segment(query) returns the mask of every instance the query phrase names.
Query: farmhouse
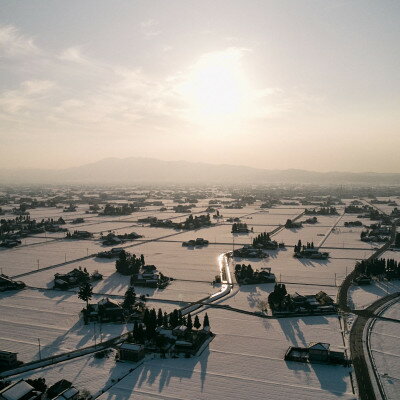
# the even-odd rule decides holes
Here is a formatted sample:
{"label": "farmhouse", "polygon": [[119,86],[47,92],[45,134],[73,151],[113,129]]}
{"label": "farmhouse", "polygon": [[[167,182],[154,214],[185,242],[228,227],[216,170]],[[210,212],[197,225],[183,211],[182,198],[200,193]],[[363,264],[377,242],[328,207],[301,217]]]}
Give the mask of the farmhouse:
{"label": "farmhouse", "polygon": [[337,364],[346,365],[349,363],[345,356],[344,352],[330,351],[330,344],[326,343],[318,342],[316,343],[312,342],[306,348],[290,346],[287,351],[284,357],[285,361],[293,361],[314,363],[318,363]]}
{"label": "farmhouse", "polygon": [[0,391],[0,400],[37,400],[41,399],[43,394],[40,392],[35,390],[30,384],[23,380],[15,381]]}
{"label": "farmhouse", "polygon": [[6,351],[0,351],[0,370],[6,370],[14,368],[22,364],[22,362],[17,360],[17,353]]}
{"label": "farmhouse", "polygon": [[124,361],[130,361],[137,362],[141,360],[145,357],[145,349],[143,345],[137,344],[128,343],[124,343],[119,346],[118,350],[119,360]]}

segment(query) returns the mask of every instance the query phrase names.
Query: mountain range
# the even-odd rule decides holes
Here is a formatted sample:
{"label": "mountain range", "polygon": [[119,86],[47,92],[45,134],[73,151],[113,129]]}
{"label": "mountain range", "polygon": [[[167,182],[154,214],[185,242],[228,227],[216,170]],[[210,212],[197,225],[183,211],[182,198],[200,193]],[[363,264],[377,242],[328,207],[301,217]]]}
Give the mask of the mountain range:
{"label": "mountain range", "polygon": [[164,183],[191,184],[201,184],[205,183],[212,184],[269,184],[287,183],[312,184],[345,184],[368,185],[400,185],[400,173],[383,173],[365,172],[361,173],[347,172],[319,172],[296,169],[276,170],[261,169],[245,166],[240,166],[181,161],[166,161],[150,158],[131,157],[127,158],[108,158],[92,163],[65,169],[0,169],[0,183],[5,184],[39,183],[79,184],[115,184],[128,183],[151,184]]}

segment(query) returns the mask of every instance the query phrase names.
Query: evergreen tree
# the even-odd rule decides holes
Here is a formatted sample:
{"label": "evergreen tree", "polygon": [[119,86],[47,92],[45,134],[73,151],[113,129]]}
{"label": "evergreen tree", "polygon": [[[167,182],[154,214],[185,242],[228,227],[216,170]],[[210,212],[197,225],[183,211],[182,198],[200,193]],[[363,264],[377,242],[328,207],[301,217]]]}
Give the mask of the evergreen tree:
{"label": "evergreen tree", "polygon": [[198,315],[196,315],[194,321],[194,325],[193,323],[194,328],[198,330],[201,327],[201,323],[200,323]]}
{"label": "evergreen tree", "polygon": [[193,327],[192,318],[191,319],[191,314],[189,313],[187,317],[187,319],[186,326],[189,331],[191,331]]}
{"label": "evergreen tree", "polygon": [[80,286],[78,293],[78,298],[86,302],[86,308],[88,308],[88,303],[91,298],[92,298],[93,290],[92,286],[88,281]]}
{"label": "evergreen tree", "polygon": [[208,314],[206,313],[204,317],[203,324],[203,328],[209,327],[210,326]]}
{"label": "evergreen tree", "polygon": [[135,305],[136,299],[136,294],[134,290],[134,287],[131,287],[126,291],[124,300],[122,306],[124,309],[130,312],[131,312],[134,305]]}
{"label": "evergreen tree", "polygon": [[161,327],[163,324],[163,314],[161,308],[159,308],[157,316],[157,326]]}

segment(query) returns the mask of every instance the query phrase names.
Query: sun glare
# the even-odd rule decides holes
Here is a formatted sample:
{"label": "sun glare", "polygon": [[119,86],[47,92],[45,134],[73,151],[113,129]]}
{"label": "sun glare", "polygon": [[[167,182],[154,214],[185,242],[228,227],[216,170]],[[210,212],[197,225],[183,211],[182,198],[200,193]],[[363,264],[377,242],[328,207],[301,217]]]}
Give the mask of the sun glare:
{"label": "sun glare", "polygon": [[245,107],[246,87],[246,80],[240,63],[241,51],[234,49],[212,53],[202,56],[199,60],[192,68],[188,77],[182,88],[182,92],[190,108],[190,118],[194,119],[203,124],[214,123],[224,120],[234,118],[238,118],[243,112]]}

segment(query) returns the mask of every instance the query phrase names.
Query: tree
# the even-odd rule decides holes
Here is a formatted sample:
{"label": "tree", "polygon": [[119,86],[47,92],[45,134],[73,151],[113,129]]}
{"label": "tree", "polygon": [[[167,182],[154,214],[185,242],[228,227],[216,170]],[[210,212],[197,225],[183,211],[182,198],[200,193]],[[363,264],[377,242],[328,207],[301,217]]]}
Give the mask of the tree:
{"label": "tree", "polygon": [[193,327],[192,318],[191,319],[191,315],[189,312],[187,319],[186,326],[189,332],[190,331],[191,331]]}
{"label": "tree", "polygon": [[201,327],[201,323],[200,323],[198,315],[196,315],[194,321],[193,325],[196,330],[197,328],[197,330]]}
{"label": "tree", "polygon": [[131,287],[126,291],[124,300],[122,306],[124,309],[130,312],[131,312],[134,305],[135,305],[136,299],[136,294],[134,290],[134,287]]}
{"label": "tree", "polygon": [[78,294],[78,298],[86,302],[86,308],[88,309],[89,304],[88,303],[91,298],[92,298],[93,290],[92,285],[88,282],[86,282],[80,286]]}
{"label": "tree", "polygon": [[163,325],[163,314],[161,308],[159,308],[157,316],[157,326],[160,327]]}
{"label": "tree", "polygon": [[203,328],[209,327],[210,326],[208,314],[206,313],[204,317],[203,324]]}

